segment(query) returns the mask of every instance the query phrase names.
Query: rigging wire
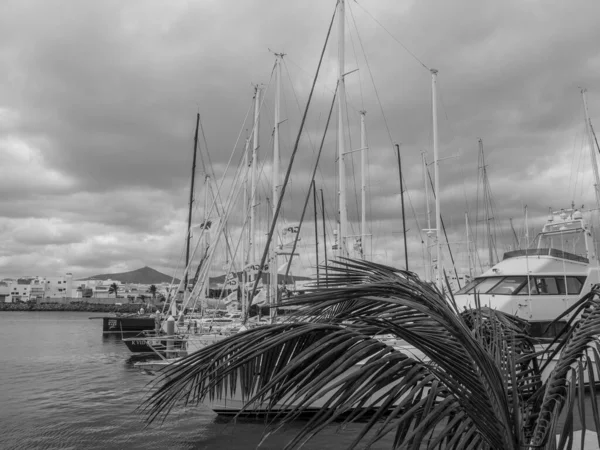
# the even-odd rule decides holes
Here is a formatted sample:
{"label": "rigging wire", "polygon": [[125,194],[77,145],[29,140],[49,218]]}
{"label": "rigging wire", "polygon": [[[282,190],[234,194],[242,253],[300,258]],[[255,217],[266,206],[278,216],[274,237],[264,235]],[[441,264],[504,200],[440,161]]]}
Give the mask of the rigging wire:
{"label": "rigging wire", "polygon": [[[394,144],[387,118],[385,113],[383,107],[376,84],[375,83],[373,75],[366,53],[362,39],[358,30],[355,17],[351,6],[348,4],[349,9],[357,34],[357,36],[369,74],[370,78],[384,122],[384,123],[392,149]],[[410,192],[406,189],[406,193],[414,215],[416,220],[416,214],[412,205],[412,200],[410,196]],[[428,72],[430,70],[421,62],[415,57]],[[358,6],[370,15],[362,6],[355,1]],[[419,228],[419,234],[422,238],[420,227]],[[407,50],[406,47],[402,46]],[[380,24],[384,29],[384,27]]]}
{"label": "rigging wire", "polygon": [[[232,161],[241,136],[246,122],[249,116],[250,112],[252,108],[252,102],[245,116],[244,121],[237,138],[235,144],[224,172],[218,189],[219,192],[225,180],[225,176]],[[187,267],[185,268],[186,272],[190,270],[191,263],[202,239],[199,239],[195,246],[193,251],[190,256],[189,262]],[[217,198],[214,198],[211,207],[210,211],[212,212],[214,208],[218,206]],[[180,286],[177,290],[181,290],[181,283],[183,283],[183,277],[180,282]],[[204,228],[200,235],[201,238],[205,231]],[[187,238],[187,232],[186,234],[186,240]]]}
{"label": "rigging wire", "polygon": [[[359,198],[357,190],[356,168],[355,164],[354,159],[355,152],[353,151],[352,138],[352,134],[350,130],[350,123],[348,111],[346,107],[346,121],[348,133],[348,142],[351,153],[350,156],[351,168],[353,183],[354,195],[356,211],[360,211],[358,203],[358,198]],[[353,221],[349,223],[352,234],[356,234],[353,224]]]}
{"label": "rigging wire", "polygon": [[[313,185],[315,176],[325,140],[331,117],[335,104],[337,89],[332,99],[331,106],[328,116],[327,121],[321,142],[318,154],[313,169],[311,179],[311,185]],[[291,265],[293,258],[294,253],[296,249],[297,243],[299,239],[300,231],[304,218],[305,213],[311,193],[310,188],[305,198],[305,202],[303,208],[298,229],[298,231],[295,235],[294,243],[292,248],[290,258],[286,270],[284,278],[287,278]]]}
{"label": "rigging wire", "polygon": [[[301,109],[298,97],[292,81],[290,73],[286,63],[287,57],[286,54],[286,59],[283,60],[285,69],[288,76],[296,104],[299,112],[301,112]],[[314,143],[310,133],[307,131],[306,133],[313,155],[316,155],[316,147]],[[325,179],[320,168],[319,169],[319,174],[321,177],[321,181],[325,184]],[[335,90],[332,90],[331,93],[335,93]]]}
{"label": "rigging wire", "polygon": [[[326,37],[324,45],[322,49],[314,79],[311,88],[300,126],[285,177],[278,200],[277,206],[274,213],[274,219],[278,216],[281,208],[282,202],[290,175],[293,164],[298,148],[300,140],[314,91],[319,72],[322,64],[336,14],[337,10],[337,5],[336,5]],[[261,277],[263,271],[263,267],[268,254],[268,248],[273,235],[276,220],[273,219],[267,239],[267,243],[261,259],[258,272],[257,277],[252,290],[251,300],[255,297],[258,281]],[[248,318],[244,317],[244,324]],[[248,306],[249,308],[251,306],[251,302]]]}
{"label": "rigging wire", "polygon": [[354,0],[357,5],[368,15],[395,41],[411,56],[430,74],[430,68],[424,63],[410,50],[398,39],[389,31],[385,27],[381,22],[380,22],[356,0]]}
{"label": "rigging wire", "polygon": [[[289,69],[287,66],[286,61],[291,59],[286,54],[286,58],[283,60],[285,69],[288,76],[296,104],[299,112],[301,112],[300,104],[298,98],[296,91],[293,85]],[[307,130],[306,135],[309,141],[312,152],[315,157],[317,150],[310,133]],[[318,171],[321,181],[326,193],[329,195],[323,172],[319,165]],[[331,233],[333,231],[333,227],[330,221],[327,221],[326,227],[328,227]],[[327,90],[333,94],[337,91],[337,87],[334,91],[327,88]],[[294,65],[304,71],[305,70],[292,61]]]}
{"label": "rigging wire", "polygon": [[[370,220],[367,221],[368,225],[368,229],[370,237],[370,247],[371,253],[370,260],[372,260],[373,254],[373,250],[372,235],[373,237],[372,223],[371,225],[373,215],[372,206],[371,186],[370,165],[370,150],[366,152],[367,163],[366,180],[367,190],[366,194],[368,198],[369,218]],[[365,127],[365,137],[367,144],[367,148],[370,149],[368,131]],[[363,246],[367,246],[365,242],[363,242]]]}
{"label": "rigging wire", "polygon": [[[298,112],[302,113],[297,93],[296,93],[289,69],[286,63],[287,57],[282,59],[292,92]],[[314,156],[316,154],[316,150],[311,133],[307,130],[304,134],[307,138],[309,142],[311,150]],[[304,186],[301,182],[298,188],[303,197],[310,194],[312,188],[309,188],[308,193],[304,190]],[[306,261],[300,257],[295,260],[299,261],[301,268],[306,268]],[[300,245],[303,250],[305,250],[309,247],[307,241],[302,241]],[[320,179],[324,182],[324,177],[321,168],[319,167],[318,171]],[[290,185],[293,186],[292,180],[290,180]],[[285,259],[287,264],[288,259],[286,255]],[[288,126],[288,133],[290,129]],[[297,235],[299,238],[299,233]],[[289,258],[290,261],[292,258]],[[291,142],[291,135],[290,140]]]}
{"label": "rigging wire", "polygon": [[[348,109],[348,103],[353,104],[347,100],[346,98],[346,127],[348,135],[349,147],[351,149],[350,158],[352,177],[352,186],[354,190],[355,210],[358,214],[360,210],[358,203],[358,199],[359,197],[357,189],[356,168],[354,159],[355,153],[353,150],[352,139],[352,135],[350,123],[350,115]],[[349,33],[350,39],[356,63],[358,67],[358,59],[351,31]],[[364,101],[361,82],[359,77],[359,89],[362,106],[364,110]],[[356,235],[358,234],[355,229],[353,221],[349,221],[350,230],[352,235]],[[352,29],[350,25],[352,25],[349,21],[348,17],[346,15],[345,20],[347,23],[349,32]],[[360,75],[360,69],[355,71]],[[348,93],[346,90],[346,97],[348,97]]]}
{"label": "rigging wire", "polygon": [[[236,184],[241,185],[242,176],[239,176],[244,165],[244,154],[238,162],[236,173],[239,175],[234,177],[235,183],[230,192],[226,201],[227,206],[224,209],[224,218],[220,217],[221,221],[217,235],[219,237],[221,233],[225,234],[225,226],[231,212],[229,208],[235,197],[234,193],[237,188],[235,188]],[[217,192],[220,192],[225,181],[228,170],[232,162],[235,151],[239,144],[240,139],[253,106],[253,101],[247,112],[242,126],[236,140],[233,150],[230,155],[229,159],[217,189]],[[193,294],[199,285],[205,283],[210,271],[209,265],[202,268],[202,277],[199,276],[193,289],[191,289]],[[209,217],[214,209],[218,209],[217,197],[215,197],[210,208]],[[236,270],[236,265],[234,254],[231,257],[231,262],[229,266],[228,273],[231,269]],[[195,253],[200,245],[201,239],[199,239],[189,260],[192,261]],[[216,244],[210,248],[210,256],[207,257],[212,259],[216,251]],[[253,133],[258,133],[258,124],[255,118],[253,126]],[[200,237],[207,231],[203,227]],[[250,147],[246,146],[244,153],[248,151]],[[274,67],[271,73],[271,80],[274,72]],[[270,85],[270,81],[265,91],[266,93]],[[189,263],[185,270],[189,270]],[[265,96],[261,101],[264,103]]]}
{"label": "rigging wire", "polygon": [[[350,31],[352,30],[351,24],[348,17],[346,17],[346,21],[348,25],[349,35],[352,48],[355,59],[357,66],[359,65],[358,60],[357,51],[356,53],[356,48],[352,34]],[[361,110],[365,109],[364,103],[364,99],[362,85],[362,80],[360,74],[360,70],[356,70],[359,80],[359,90],[361,102]],[[354,23],[355,27],[354,27],[358,36],[358,29],[355,22]]]}
{"label": "rigging wire", "polygon": [[[468,199],[466,192],[466,177],[464,173],[464,166],[459,164],[459,168],[463,187],[463,192],[465,204],[465,212],[467,216],[467,219],[470,217],[470,211]],[[465,231],[465,236],[467,249],[467,253],[468,263],[470,267],[474,267],[476,265],[471,266],[471,260],[476,258],[475,257],[471,258],[470,251],[470,243],[468,239],[469,233],[471,230],[471,226],[470,221],[467,220],[468,224],[465,225],[469,227]]]}
{"label": "rigging wire", "polygon": [[[568,191],[569,193],[573,192],[572,189],[574,189],[573,182],[573,176],[575,160],[575,152],[577,135],[574,135],[570,155],[571,153],[571,165],[569,175]],[[570,198],[574,198],[573,196]]]}
{"label": "rigging wire", "polygon": [[373,75],[364,47],[363,42],[361,38],[357,28],[355,18],[352,9],[348,3],[349,8],[357,33],[358,40],[361,48],[370,77],[381,113],[383,117],[384,122],[392,148],[393,148],[393,140],[386,116],[384,111],[377,87],[375,83]]}

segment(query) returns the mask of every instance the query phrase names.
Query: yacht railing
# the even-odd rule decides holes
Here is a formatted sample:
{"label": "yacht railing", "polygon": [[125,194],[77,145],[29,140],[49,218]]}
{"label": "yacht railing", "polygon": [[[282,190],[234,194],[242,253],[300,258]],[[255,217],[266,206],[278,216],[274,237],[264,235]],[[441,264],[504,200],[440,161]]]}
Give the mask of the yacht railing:
{"label": "yacht railing", "polygon": [[537,248],[533,249],[524,249],[511,251],[504,253],[503,260],[519,256],[550,256],[567,260],[585,263],[589,263],[589,259],[585,257],[578,255],[553,248]]}

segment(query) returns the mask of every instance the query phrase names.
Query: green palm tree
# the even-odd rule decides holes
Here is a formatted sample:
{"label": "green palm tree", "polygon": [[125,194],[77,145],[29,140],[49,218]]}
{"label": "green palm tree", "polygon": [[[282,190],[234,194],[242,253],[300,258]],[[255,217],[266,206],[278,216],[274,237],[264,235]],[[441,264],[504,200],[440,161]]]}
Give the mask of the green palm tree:
{"label": "green palm tree", "polygon": [[109,288],[109,294],[110,294],[114,293],[116,299],[117,297],[119,287],[117,283],[112,283]]}
{"label": "green palm tree", "polygon": [[[288,448],[294,448],[335,421],[355,422],[367,419],[352,445],[370,445],[389,434],[393,435],[394,448],[502,449],[509,450],[568,448],[572,443],[577,411],[582,421],[585,400],[592,404],[594,428],[600,427],[600,415],[595,394],[585,396],[583,378],[594,384],[598,372],[592,369],[600,365],[600,290],[596,287],[567,312],[572,314],[567,330],[544,351],[536,351],[535,342],[527,333],[527,322],[483,307],[461,313],[434,288],[411,273],[364,261],[342,260],[329,266],[329,279],[318,287],[285,303],[302,306],[299,318],[311,317],[311,322],[290,322],[247,330],[191,354],[164,372],[155,382],[159,388],[140,406],[149,422],[166,417],[174,406],[196,404],[208,399],[239,395],[247,402],[245,408],[259,407],[275,413],[274,426],[295,420],[311,406],[320,405],[318,412],[288,444]],[[382,340],[378,335],[391,335],[403,342]],[[562,437],[557,444],[555,436],[559,432]]]}
{"label": "green palm tree", "polygon": [[152,298],[155,299],[156,297],[157,287],[153,284],[152,284],[149,289],[150,293],[152,294]]}

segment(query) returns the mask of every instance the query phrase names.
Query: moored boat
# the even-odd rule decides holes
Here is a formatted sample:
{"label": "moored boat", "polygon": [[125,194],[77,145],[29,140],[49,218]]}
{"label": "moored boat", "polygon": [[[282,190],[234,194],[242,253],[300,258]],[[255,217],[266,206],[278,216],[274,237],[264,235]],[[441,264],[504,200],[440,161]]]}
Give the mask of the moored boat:
{"label": "moored boat", "polygon": [[459,309],[474,308],[477,300],[483,305],[527,320],[531,325],[531,335],[542,338],[551,338],[561,331],[569,317],[565,316],[563,321],[549,325],[576,301],[591,290],[592,286],[600,282],[600,271],[595,246],[590,227],[579,210],[570,209],[553,212],[530,247],[526,249],[506,252],[503,259],[456,293],[454,297]]}
{"label": "moored boat", "polygon": [[155,320],[153,316],[149,314],[119,314],[112,316],[106,316],[102,317],[103,321],[103,327],[102,331],[107,334],[114,333],[138,333],[142,331],[154,328]]}

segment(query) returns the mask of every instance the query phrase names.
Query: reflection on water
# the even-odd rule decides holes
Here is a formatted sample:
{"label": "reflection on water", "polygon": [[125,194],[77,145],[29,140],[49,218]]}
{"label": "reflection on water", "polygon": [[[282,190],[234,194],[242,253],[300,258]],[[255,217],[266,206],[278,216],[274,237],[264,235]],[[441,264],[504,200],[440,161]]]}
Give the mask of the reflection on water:
{"label": "reflection on water", "polygon": [[[263,422],[222,420],[203,405],[178,409],[162,426],[156,425],[146,427],[136,409],[149,390],[148,384],[153,378],[133,366],[139,359],[131,354],[118,335],[102,335],[102,321],[88,319],[102,314],[75,312],[2,312],[0,316],[0,381],[0,449],[145,449],[149,448],[170,449],[245,449],[257,447],[265,429]],[[355,436],[347,430],[340,435],[334,427],[303,448],[309,449],[346,448]],[[269,438],[260,449],[281,449],[301,424],[296,424]],[[389,442],[375,448],[389,448]]]}

